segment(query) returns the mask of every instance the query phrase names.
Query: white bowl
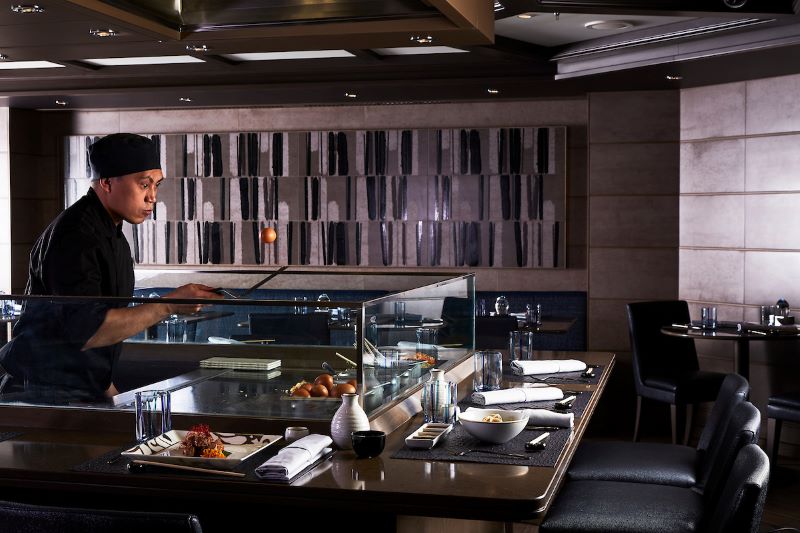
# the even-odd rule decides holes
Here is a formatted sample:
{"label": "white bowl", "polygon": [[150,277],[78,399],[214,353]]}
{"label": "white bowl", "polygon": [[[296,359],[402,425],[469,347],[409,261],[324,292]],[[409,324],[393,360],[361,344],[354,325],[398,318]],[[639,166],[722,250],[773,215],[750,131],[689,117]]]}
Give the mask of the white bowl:
{"label": "white bowl", "polygon": [[[528,422],[528,415],[522,411],[516,411],[496,409],[486,409],[470,408],[459,414],[459,421],[472,436],[482,441],[498,444],[507,442],[516,436],[524,429]],[[499,414],[504,422],[482,422],[483,417],[492,414]]]}

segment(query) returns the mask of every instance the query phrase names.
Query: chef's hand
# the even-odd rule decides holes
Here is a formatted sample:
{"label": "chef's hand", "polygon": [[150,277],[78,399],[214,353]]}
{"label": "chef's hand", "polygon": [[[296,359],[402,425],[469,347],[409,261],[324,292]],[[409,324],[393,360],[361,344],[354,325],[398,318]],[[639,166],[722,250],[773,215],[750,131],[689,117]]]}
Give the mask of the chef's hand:
{"label": "chef's hand", "polygon": [[[203,284],[187,284],[176,289],[164,295],[165,298],[186,299],[222,299],[223,296],[213,291],[214,288]],[[203,304],[179,304],[177,305],[170,305],[170,314],[191,314],[199,312],[204,306]]]}

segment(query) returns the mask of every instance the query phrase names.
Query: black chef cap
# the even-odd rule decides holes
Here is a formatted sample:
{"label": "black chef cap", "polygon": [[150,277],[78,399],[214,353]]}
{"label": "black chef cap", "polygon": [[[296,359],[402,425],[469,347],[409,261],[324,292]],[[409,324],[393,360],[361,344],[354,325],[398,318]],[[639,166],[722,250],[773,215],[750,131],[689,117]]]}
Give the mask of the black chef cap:
{"label": "black chef cap", "polygon": [[161,169],[159,150],[155,142],[146,137],[128,133],[118,133],[104,137],[92,144],[89,148],[89,158],[94,171],[93,179],[108,178],[155,169]]}

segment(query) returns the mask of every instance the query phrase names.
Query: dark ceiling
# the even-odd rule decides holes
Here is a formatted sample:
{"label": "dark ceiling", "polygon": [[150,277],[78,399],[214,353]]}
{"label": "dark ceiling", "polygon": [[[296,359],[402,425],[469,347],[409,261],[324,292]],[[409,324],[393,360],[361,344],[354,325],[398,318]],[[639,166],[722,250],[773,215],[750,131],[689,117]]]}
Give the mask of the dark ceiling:
{"label": "dark ceiling", "polygon": [[[0,66],[19,61],[49,61],[63,66],[59,68],[0,70],[0,95],[11,107],[45,109],[148,108],[414,102],[528,98],[579,95],[591,91],[686,87],[800,72],[800,24],[795,0],[454,0],[221,0],[41,0],[42,13],[18,13],[8,8],[0,10],[0,52],[8,57]],[[100,66],[88,62],[93,59],[184,55],[200,60],[192,64]],[[343,49],[345,57],[244,61],[233,54]],[[597,31],[586,28],[587,21],[625,22],[627,28]],[[446,47],[461,52],[395,55],[398,50],[418,52],[429,47]],[[114,29],[117,35],[103,38],[89,34],[94,30]],[[433,42],[420,44],[411,39],[432,37]]]}

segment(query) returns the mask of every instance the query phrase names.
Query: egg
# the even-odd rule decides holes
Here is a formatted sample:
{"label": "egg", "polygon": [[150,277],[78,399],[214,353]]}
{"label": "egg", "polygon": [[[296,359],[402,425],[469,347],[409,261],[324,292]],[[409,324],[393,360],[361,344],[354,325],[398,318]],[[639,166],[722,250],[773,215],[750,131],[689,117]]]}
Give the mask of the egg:
{"label": "egg", "polygon": [[340,385],[334,385],[329,391],[330,397],[337,398],[341,397]]}
{"label": "egg", "polygon": [[333,377],[329,374],[322,374],[317,376],[314,382],[315,385],[324,385],[328,389],[333,388]]}
{"label": "egg", "polygon": [[356,393],[356,387],[349,382],[347,383],[342,383],[337,386],[337,391],[339,395],[346,394],[352,394]]}
{"label": "egg", "polygon": [[292,393],[292,396],[297,397],[310,397],[311,395],[309,391],[302,387],[297,389]]}
{"label": "egg", "polygon": [[262,229],[260,235],[261,241],[268,244],[272,243],[276,240],[277,236],[275,229],[271,227],[266,228]]}
{"label": "egg", "polygon": [[352,386],[354,389],[357,388],[357,381],[354,379],[347,381],[348,384],[352,385]]}
{"label": "egg", "polygon": [[303,383],[300,388],[301,388],[309,392],[310,392],[313,386],[313,384],[311,383],[305,382],[307,383]]}
{"label": "egg", "polygon": [[321,384],[317,384],[312,387],[311,392],[311,397],[325,397],[329,396],[328,388]]}

